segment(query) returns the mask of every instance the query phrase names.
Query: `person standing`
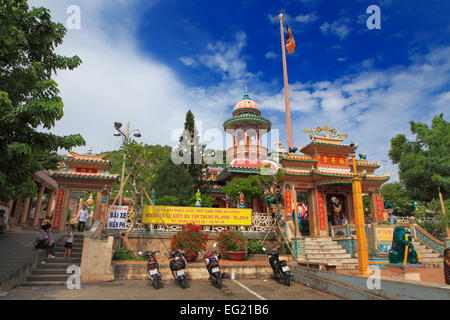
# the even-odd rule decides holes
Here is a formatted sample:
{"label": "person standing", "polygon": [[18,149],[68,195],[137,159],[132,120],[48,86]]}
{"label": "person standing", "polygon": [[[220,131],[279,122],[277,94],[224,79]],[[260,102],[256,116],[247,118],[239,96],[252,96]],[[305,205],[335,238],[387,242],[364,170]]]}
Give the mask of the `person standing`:
{"label": "person standing", "polygon": [[84,230],[89,213],[88,213],[86,205],[84,205],[82,211],[81,209],[78,215],[78,229],[80,232],[84,232]]}
{"label": "person standing", "polygon": [[450,248],[446,248],[444,251],[444,262],[443,260],[444,267],[444,271],[445,283],[448,285],[450,285]]}
{"label": "person standing", "polygon": [[73,247],[73,233],[72,228],[73,230],[73,225],[71,224],[69,224],[67,233],[64,242],[65,240],[65,249],[64,258],[69,258],[70,260],[72,245]]}
{"label": "person standing", "polygon": [[5,233],[8,229],[8,215],[7,215],[5,210],[3,209],[1,209],[0,212],[0,234],[1,234]]}

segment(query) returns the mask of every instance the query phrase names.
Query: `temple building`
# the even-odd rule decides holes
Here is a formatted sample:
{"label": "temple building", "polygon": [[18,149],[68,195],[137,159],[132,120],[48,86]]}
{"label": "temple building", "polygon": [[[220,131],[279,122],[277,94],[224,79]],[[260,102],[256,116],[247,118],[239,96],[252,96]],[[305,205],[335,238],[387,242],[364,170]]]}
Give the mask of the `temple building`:
{"label": "temple building", "polygon": [[[354,223],[352,191],[353,165],[351,160],[358,144],[346,144],[342,141],[348,136],[328,127],[305,130],[311,140],[308,145],[299,148],[300,153],[289,153],[278,141],[270,152],[263,141],[267,141],[267,134],[271,128],[271,121],[261,116],[259,105],[248,97],[247,93],[234,107],[232,117],[224,121],[223,126],[225,131],[232,136],[232,146],[226,151],[229,164],[222,168],[210,168],[213,185],[209,194],[215,198],[214,207],[236,207],[221,189],[235,178],[241,178],[260,173],[263,166],[284,172],[283,183],[279,186],[283,199],[285,219],[292,222],[295,214],[302,205],[307,208],[308,214],[302,217],[302,223],[306,223],[301,233],[313,237],[329,237],[333,226]],[[370,213],[372,221],[383,220],[383,203],[380,192],[381,185],[389,179],[389,173],[378,176],[373,172],[381,165],[363,160],[356,160],[356,170],[358,177],[362,178],[362,190],[364,195],[368,196],[370,203]],[[252,201],[253,212],[270,212],[267,200],[253,200]]]}
{"label": "temple building", "polygon": [[59,188],[56,201],[55,212],[52,221],[53,228],[57,230],[64,230],[65,225],[68,217],[67,212],[71,212],[71,217],[77,215],[83,203],[90,194],[96,194],[95,211],[93,215],[93,221],[97,220],[101,218],[107,202],[112,185],[119,181],[119,175],[107,172],[111,167],[111,161],[103,159],[109,154],[93,154],[90,148],[86,154],[79,154],[75,152],[70,152],[59,165],[58,170],[50,171],[50,176],[57,181]]}

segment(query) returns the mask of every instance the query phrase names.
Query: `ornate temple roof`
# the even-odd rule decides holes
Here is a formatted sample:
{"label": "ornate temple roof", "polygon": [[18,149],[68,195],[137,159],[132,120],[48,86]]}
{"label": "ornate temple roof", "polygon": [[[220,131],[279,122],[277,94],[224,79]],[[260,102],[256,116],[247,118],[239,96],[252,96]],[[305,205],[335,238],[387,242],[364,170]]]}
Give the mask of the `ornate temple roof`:
{"label": "ornate temple roof", "polygon": [[56,178],[69,178],[90,179],[111,180],[117,180],[119,176],[120,175],[114,174],[110,174],[109,172],[95,173],[88,173],[76,172],[65,170],[62,170],[58,171],[54,171],[50,172],[49,176]]}
{"label": "ornate temple roof", "polygon": [[259,112],[259,107],[257,103],[250,99],[250,98],[246,92],[243,97],[235,106],[233,110],[233,114],[234,113],[237,111],[241,111],[247,109],[251,110],[255,110]]}
{"label": "ornate temple roof", "polygon": [[246,92],[243,98],[236,104],[233,110],[233,117],[228,119],[223,122],[223,126],[225,130],[234,128],[242,124],[253,124],[257,125],[261,129],[265,129],[269,131],[271,127],[271,121],[261,116],[258,104],[252,100],[250,98]]}

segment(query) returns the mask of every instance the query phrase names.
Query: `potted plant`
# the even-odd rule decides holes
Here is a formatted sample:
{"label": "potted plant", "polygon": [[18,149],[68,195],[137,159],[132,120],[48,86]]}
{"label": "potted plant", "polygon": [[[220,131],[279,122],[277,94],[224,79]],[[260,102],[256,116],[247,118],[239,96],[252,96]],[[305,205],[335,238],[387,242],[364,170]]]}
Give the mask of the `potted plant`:
{"label": "potted plant", "polygon": [[196,260],[200,251],[205,250],[208,238],[208,234],[202,232],[200,227],[193,224],[187,224],[179,231],[173,237],[171,244],[171,250],[180,249],[184,251],[184,254],[187,260],[188,261],[192,262]]}
{"label": "potted plant", "polygon": [[250,260],[257,261],[266,261],[267,259],[267,254],[265,250],[262,248],[265,248],[264,244],[261,240],[257,239],[252,239],[248,241],[248,255]]}
{"label": "potted plant", "polygon": [[235,260],[239,261],[245,259],[247,255],[247,240],[244,236],[242,232],[235,230],[224,230],[219,234],[218,238],[219,248],[221,253],[225,252],[227,256],[230,260]]}

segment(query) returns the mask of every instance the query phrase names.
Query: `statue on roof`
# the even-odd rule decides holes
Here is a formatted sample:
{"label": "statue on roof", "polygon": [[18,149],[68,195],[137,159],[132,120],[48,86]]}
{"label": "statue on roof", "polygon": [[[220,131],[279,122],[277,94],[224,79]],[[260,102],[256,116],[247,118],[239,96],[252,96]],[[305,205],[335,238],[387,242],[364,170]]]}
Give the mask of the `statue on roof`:
{"label": "statue on roof", "polygon": [[343,134],[334,129],[329,129],[326,125],[322,128],[318,127],[314,129],[311,130],[305,129],[304,133],[309,133],[310,135],[311,140],[315,140],[315,138],[324,138],[342,140],[347,137],[347,134]]}

